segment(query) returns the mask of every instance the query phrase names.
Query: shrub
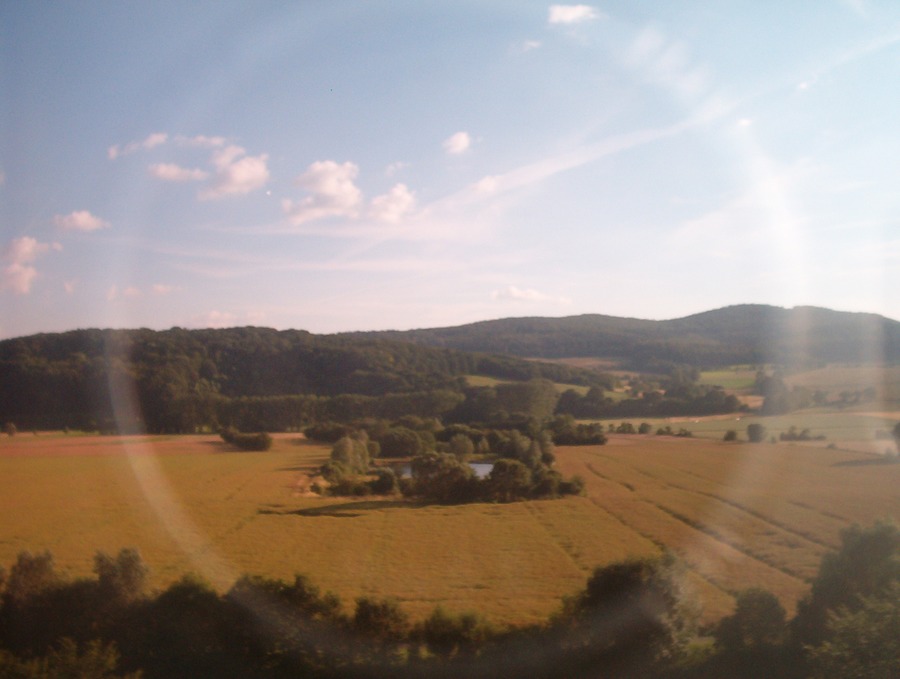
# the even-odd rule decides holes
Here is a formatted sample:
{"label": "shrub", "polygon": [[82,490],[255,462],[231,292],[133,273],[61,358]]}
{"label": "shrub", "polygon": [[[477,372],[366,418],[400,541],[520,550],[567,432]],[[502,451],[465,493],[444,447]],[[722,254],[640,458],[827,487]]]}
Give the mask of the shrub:
{"label": "shrub", "polygon": [[728,430],[725,434],[723,440],[726,441],[737,441],[737,434],[736,430]]}
{"label": "shrub", "polygon": [[220,431],[221,438],[226,442],[246,451],[265,451],[271,448],[273,441],[272,437],[267,433],[263,432],[255,433],[242,433],[233,428],[229,427]]}

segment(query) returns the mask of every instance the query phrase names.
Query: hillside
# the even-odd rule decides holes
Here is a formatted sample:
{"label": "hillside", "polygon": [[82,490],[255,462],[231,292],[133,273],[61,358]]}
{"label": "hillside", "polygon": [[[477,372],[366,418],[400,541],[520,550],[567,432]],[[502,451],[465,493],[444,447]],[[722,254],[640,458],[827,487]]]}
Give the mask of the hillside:
{"label": "hillside", "polygon": [[415,414],[432,416],[448,410],[463,399],[464,375],[481,374],[507,380],[545,379],[586,386],[600,385],[602,377],[590,371],[510,357],[471,353],[378,338],[323,336],[300,331],[248,327],[216,330],[80,330],[0,341],[0,422],[13,422],[23,428],[61,428],[65,426],[89,429],[122,428],[122,424],[155,432],[184,432],[216,422],[242,424],[246,427],[284,429],[312,419],[358,416]]}
{"label": "hillside", "polygon": [[586,315],[558,318],[513,318],[480,322],[456,327],[373,333],[354,333],[349,336],[382,337],[438,347],[545,358],[598,357],[615,359],[630,367],[641,368],[660,362],[686,363],[703,367],[748,363],[898,362],[900,358],[900,322],[872,314],[841,312],[812,307],[783,308],[761,305],[738,305],[671,320],[655,321],[597,315]]}

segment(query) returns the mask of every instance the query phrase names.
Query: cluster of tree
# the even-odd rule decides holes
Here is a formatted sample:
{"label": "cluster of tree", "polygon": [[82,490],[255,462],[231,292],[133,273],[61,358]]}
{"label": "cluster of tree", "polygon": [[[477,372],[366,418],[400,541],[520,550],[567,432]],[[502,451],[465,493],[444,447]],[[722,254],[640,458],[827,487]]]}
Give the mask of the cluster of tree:
{"label": "cluster of tree", "polygon": [[[327,423],[307,428],[306,435],[310,438],[335,441],[328,462],[319,469],[333,495],[389,494],[399,492],[408,497],[443,503],[487,501],[505,502],[579,494],[583,491],[583,482],[580,478],[565,479],[552,468],[555,460],[552,430],[541,430],[532,438],[517,430],[480,429],[458,424],[443,427],[437,420],[406,417],[397,422],[361,421],[355,429],[336,423]],[[381,457],[409,459],[410,476],[398,478],[396,472],[389,467],[372,465],[373,458]],[[481,460],[492,459],[492,468],[485,478],[479,478],[468,460],[477,454]]]}
{"label": "cluster of tree", "polygon": [[[749,678],[900,677],[900,529],[883,521],[869,528],[851,527],[842,532],[840,549],[825,556],[818,575],[792,621],[774,595],[758,588],[738,592],[734,612],[707,631],[697,629],[694,603],[687,596],[678,562],[670,555],[614,563],[594,569],[583,590],[565,599],[556,614],[546,622],[515,629],[496,628],[474,614],[452,614],[439,607],[415,624],[395,601],[361,596],[348,611],[335,595],[323,592],[302,575],[290,582],[245,575],[222,595],[198,578],[188,575],[159,593],[146,589],[146,568],[134,550],[124,550],[116,557],[97,554],[94,577],[67,582],[56,572],[50,554],[22,554],[0,581],[0,677],[69,677],[108,679],[140,672],[143,677],[458,677],[647,677],[661,679]],[[711,635],[713,644],[695,644],[699,634]]]}

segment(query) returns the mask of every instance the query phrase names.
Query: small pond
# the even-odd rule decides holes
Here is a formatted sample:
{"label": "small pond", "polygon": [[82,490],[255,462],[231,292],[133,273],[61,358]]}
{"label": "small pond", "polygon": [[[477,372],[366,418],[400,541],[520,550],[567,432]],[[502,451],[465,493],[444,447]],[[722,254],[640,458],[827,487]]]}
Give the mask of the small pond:
{"label": "small pond", "polygon": [[[474,472],[477,479],[486,479],[495,465],[491,462],[469,462],[468,465]],[[411,476],[411,467],[410,463],[404,463],[392,466],[398,477],[407,478]]]}

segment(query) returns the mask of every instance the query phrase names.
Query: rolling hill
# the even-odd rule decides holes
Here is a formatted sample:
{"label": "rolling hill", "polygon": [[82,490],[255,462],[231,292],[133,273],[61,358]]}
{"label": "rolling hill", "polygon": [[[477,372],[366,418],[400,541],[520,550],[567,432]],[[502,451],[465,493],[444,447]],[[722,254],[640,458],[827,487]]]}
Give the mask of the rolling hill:
{"label": "rolling hill", "polygon": [[602,357],[614,359],[629,367],[642,368],[661,362],[685,363],[705,367],[745,363],[804,364],[838,362],[900,362],[900,322],[873,314],[843,312],[814,307],[797,307],[789,309],[763,305],[737,305],[671,320],[655,321],[590,314],[559,318],[512,318],[480,322],[454,327],[371,333],[349,333],[350,337],[381,337],[438,347],[538,358]]}

